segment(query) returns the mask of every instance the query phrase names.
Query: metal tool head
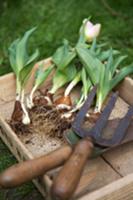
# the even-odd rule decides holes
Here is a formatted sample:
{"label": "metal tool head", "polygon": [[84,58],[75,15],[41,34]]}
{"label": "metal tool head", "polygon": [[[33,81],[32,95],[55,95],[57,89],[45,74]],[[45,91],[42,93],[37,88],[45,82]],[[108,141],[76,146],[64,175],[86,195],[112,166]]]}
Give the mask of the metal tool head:
{"label": "metal tool head", "polygon": [[131,121],[133,114],[133,107],[130,107],[127,113],[124,117],[119,123],[112,138],[108,139],[103,138],[102,136],[102,132],[107,123],[109,117],[113,109],[118,96],[118,92],[114,93],[113,94],[110,99],[108,103],[105,107],[99,118],[96,122],[94,126],[89,130],[84,129],[82,125],[87,112],[91,105],[94,99],[96,92],[96,87],[94,87],[90,93],[86,101],[80,110],[77,114],[74,121],[72,125],[72,129],[78,136],[83,137],[91,137],[95,143],[103,147],[108,147],[117,145],[121,142],[125,135],[125,133]]}

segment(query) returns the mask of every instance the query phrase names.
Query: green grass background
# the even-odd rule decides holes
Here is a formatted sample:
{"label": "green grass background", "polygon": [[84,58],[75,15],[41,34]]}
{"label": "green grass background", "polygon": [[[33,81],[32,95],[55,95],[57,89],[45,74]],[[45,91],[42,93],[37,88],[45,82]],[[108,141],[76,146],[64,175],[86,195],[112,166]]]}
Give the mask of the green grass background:
{"label": "green grass background", "polygon": [[[17,37],[22,35],[25,31],[35,26],[38,27],[36,32],[32,38],[30,42],[30,48],[31,50],[38,47],[40,51],[40,59],[50,56],[61,43],[63,38],[69,39],[73,45],[78,37],[78,31],[83,19],[89,16],[92,16],[92,22],[98,22],[102,24],[102,31],[100,37],[101,41],[105,41],[109,43],[109,45],[120,50],[123,53],[128,55],[127,63],[133,62],[133,0],[105,0],[61,0],[1,0],[0,3],[0,76],[11,71],[8,59],[8,47],[13,40]],[[21,187],[11,190],[0,190],[0,200],[25,200],[36,199],[41,200],[42,198],[35,188],[32,183],[28,183]],[[0,171],[1,171],[17,161],[15,159],[2,142],[0,142]]]}

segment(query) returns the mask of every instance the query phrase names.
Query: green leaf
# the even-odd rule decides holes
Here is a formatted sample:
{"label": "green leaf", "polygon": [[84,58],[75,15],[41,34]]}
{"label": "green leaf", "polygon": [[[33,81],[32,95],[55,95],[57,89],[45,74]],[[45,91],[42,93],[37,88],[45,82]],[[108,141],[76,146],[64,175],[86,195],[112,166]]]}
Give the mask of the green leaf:
{"label": "green leaf", "polygon": [[53,84],[52,88],[50,92],[55,93],[59,88],[64,86],[65,84],[70,82],[76,75],[77,71],[76,72],[76,68],[74,64],[70,64],[67,68],[62,71],[57,69],[53,79]]}
{"label": "green leaf", "polygon": [[[103,102],[110,91],[128,75],[132,73],[133,73],[133,63],[132,65],[122,68],[121,71],[120,71],[116,74],[114,78],[113,77],[109,80],[106,80],[106,83],[104,78],[103,86],[104,87],[100,88],[97,94],[97,99],[96,104],[100,111]],[[111,72],[110,73],[111,75]]]}
{"label": "green leaf", "polygon": [[110,82],[110,90],[111,90],[121,81],[128,75],[132,73],[133,73],[133,62],[132,64],[121,69]]}
{"label": "green leaf", "polygon": [[37,58],[39,54],[38,50],[37,50],[30,56],[28,55],[27,48],[29,38],[33,32],[34,32],[36,28],[32,28],[24,34],[24,35],[20,40],[20,38],[16,40],[10,45],[9,50],[9,57],[11,66],[16,75],[18,81],[16,83],[18,86],[15,88],[21,87],[21,89],[19,89],[19,91],[24,87],[29,77],[31,69],[32,69],[33,65],[33,61]]}
{"label": "green leaf", "polygon": [[18,43],[16,47],[16,64],[19,70],[20,70],[25,66],[28,61],[29,56],[28,55],[27,49],[27,45],[29,38],[34,31],[35,31],[36,27],[33,28],[25,32],[24,36],[22,38]]}
{"label": "green leaf", "polygon": [[47,69],[44,69],[44,67],[42,64],[37,70],[35,76],[35,81],[34,85],[37,85],[38,88],[47,78],[52,71],[54,67],[54,65],[49,66]]}
{"label": "green leaf", "polygon": [[[110,54],[110,48],[109,50],[103,51],[98,55],[98,59],[103,62],[107,60]],[[118,55],[120,52],[116,50],[113,50],[113,55]]]}
{"label": "green leaf", "polygon": [[9,58],[11,66],[13,70],[17,77],[18,76],[19,72],[16,62],[16,47],[18,44],[20,40],[21,39],[18,39],[14,41],[10,46],[8,50],[9,50]]}
{"label": "green leaf", "polygon": [[103,49],[99,48],[97,50],[96,48],[95,56],[98,58],[101,53],[101,50]]}
{"label": "green leaf", "polygon": [[60,87],[64,86],[65,82],[66,84],[68,80],[66,75],[61,71],[57,70],[59,71],[56,71],[56,72],[53,79],[53,84],[52,88],[50,92],[53,93],[55,93]]}
{"label": "green leaf", "polygon": [[104,47],[108,45],[108,42],[106,42],[96,45],[99,47],[97,48],[101,48]]}
{"label": "green leaf", "polygon": [[113,52],[112,47],[109,51],[109,55],[106,66],[107,72],[112,68],[113,62],[114,61],[113,56]]}
{"label": "green leaf", "polygon": [[29,65],[25,67],[21,69],[21,70],[19,74],[19,78],[21,85],[22,89],[24,87],[26,83],[29,78],[31,71],[33,67],[33,65]]}
{"label": "green leaf", "polygon": [[82,90],[85,100],[86,99],[88,94],[88,91],[92,85],[90,80],[87,76],[86,71],[84,68],[82,68],[81,77],[83,85]]}
{"label": "green leaf", "polygon": [[39,55],[39,50],[37,48],[34,53],[29,57],[27,62],[26,65],[28,65],[37,59]]}
{"label": "green leaf", "polygon": [[52,57],[53,62],[54,62],[59,70],[63,70],[68,64],[70,64],[75,57],[76,55],[75,51],[70,47],[68,42],[66,39],[64,42],[64,45],[58,48]]}
{"label": "green leaf", "polygon": [[121,56],[117,58],[111,68],[111,72],[113,76],[114,74],[115,73],[117,68],[123,60],[126,60],[124,59],[128,57],[125,55],[126,56]]}
{"label": "green leaf", "polygon": [[63,71],[66,76],[68,80],[69,81],[70,81],[76,76],[77,72],[75,65],[72,63]]}
{"label": "green leaf", "polygon": [[105,89],[109,87],[109,82],[111,79],[112,78],[111,73],[111,69],[113,65],[113,60],[114,62],[113,57],[113,51],[111,47],[109,55],[107,62],[107,64],[105,64],[105,72],[103,82],[103,87],[102,85],[103,89],[101,90],[104,90],[105,87]]}
{"label": "green leaf", "polygon": [[89,50],[81,46],[77,46],[76,49],[78,55],[80,59],[80,60],[85,67],[91,81],[94,85],[98,83],[99,83],[101,75],[104,74],[104,69],[105,69],[104,65],[100,62],[101,61],[92,55],[91,54]]}
{"label": "green leaf", "polygon": [[94,38],[92,44],[90,48],[90,52],[93,54],[95,54],[97,47],[96,38]]}

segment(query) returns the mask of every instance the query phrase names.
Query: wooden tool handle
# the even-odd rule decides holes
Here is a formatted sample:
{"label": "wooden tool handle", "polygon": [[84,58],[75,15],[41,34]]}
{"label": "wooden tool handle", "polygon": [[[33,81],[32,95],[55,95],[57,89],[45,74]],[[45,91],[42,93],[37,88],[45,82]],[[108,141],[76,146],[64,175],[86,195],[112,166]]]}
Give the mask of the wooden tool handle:
{"label": "wooden tool handle", "polygon": [[59,166],[63,164],[70,155],[72,151],[72,150],[71,146],[67,145],[63,147],[56,150],[52,152],[47,155],[31,160],[25,161],[23,163],[17,164],[7,169],[2,173],[0,175],[0,187],[5,188],[12,188],[20,185],[37,177],[44,174],[47,171],[54,168]]}
{"label": "wooden tool handle", "polygon": [[83,170],[86,162],[87,160],[91,155],[93,147],[93,143],[92,142],[89,138],[86,138],[77,143],[73,152],[69,159],[59,173],[55,179],[51,189],[51,194],[54,200],[58,199],[59,200],[66,200],[70,199],[70,198],[74,192],[78,184]]}

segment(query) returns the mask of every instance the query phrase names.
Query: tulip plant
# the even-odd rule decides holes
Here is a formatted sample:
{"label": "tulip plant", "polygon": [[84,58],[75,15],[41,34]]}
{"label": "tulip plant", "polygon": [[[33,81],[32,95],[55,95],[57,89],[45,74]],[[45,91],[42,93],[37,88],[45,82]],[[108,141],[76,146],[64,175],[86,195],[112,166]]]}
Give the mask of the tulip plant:
{"label": "tulip plant", "polygon": [[[97,39],[100,33],[101,28],[101,24],[94,24],[87,19],[85,19],[82,24],[79,33],[79,38],[75,46],[73,48],[67,40],[63,40],[63,45],[56,50],[52,57],[52,64],[46,69],[43,68],[43,65],[40,65],[36,72],[34,84],[32,89],[27,99],[27,106],[30,110],[34,106],[33,97],[35,92],[38,88],[47,78],[52,71],[55,70],[55,73],[52,80],[52,86],[48,92],[52,95],[54,95],[58,89],[64,86],[65,90],[63,96],[58,99],[54,102],[57,106],[57,108],[68,110],[65,116],[69,116],[83,105],[92,86],[95,85],[98,87],[96,97],[95,112],[101,112],[102,106],[104,101],[111,90],[126,76],[133,73],[133,64],[122,68],[118,70],[117,69],[122,62],[127,56],[121,56],[119,51],[111,49],[113,48],[105,50],[107,44],[98,44]],[[27,31],[22,39],[18,39],[10,45],[9,52],[10,62],[13,69],[16,75],[16,99],[15,108],[12,117],[14,119],[16,119],[16,113],[20,113],[23,114],[22,122],[26,124],[30,123],[30,119],[28,113],[24,104],[24,87],[27,81],[31,71],[33,64],[38,55],[37,49],[32,56],[29,56],[26,50],[27,43],[28,39],[31,34],[35,29],[36,28]],[[81,84],[80,97],[73,106],[70,98],[70,94],[73,89],[79,83]],[[44,96],[48,101],[48,102],[52,103],[48,96]]]}
{"label": "tulip plant", "polygon": [[32,28],[32,29],[26,32],[22,38],[19,38],[12,43],[9,48],[9,57],[11,66],[16,76],[16,99],[14,109],[12,116],[12,120],[17,121],[21,121],[21,119],[24,124],[29,124],[30,122],[29,114],[28,113],[26,107],[24,103],[24,88],[26,84],[33,66],[33,61],[34,63],[39,54],[38,50],[36,50],[30,57],[27,51],[27,46],[29,38],[36,28]]}
{"label": "tulip plant", "polygon": [[[80,82],[82,83],[81,98],[77,103],[76,107],[71,110],[70,113],[80,108],[86,99],[88,92],[92,85],[98,85],[96,104],[95,111],[100,113],[102,106],[103,102],[109,93],[123,78],[129,74],[133,73],[133,65],[126,66],[117,73],[116,71],[121,63],[127,56],[120,56],[120,52],[112,49],[106,50],[101,49],[106,45],[97,45],[96,39],[99,35],[101,28],[100,24],[93,25],[89,20],[85,19],[80,29],[80,34],[78,42],[74,48],[70,47],[71,51],[71,54],[67,52],[60,48],[57,50],[59,55],[55,54],[53,60],[58,60],[63,54],[63,60],[67,59],[72,62],[77,58],[82,65],[80,69],[77,68],[77,72],[74,78],[69,84],[64,92],[64,96],[59,103],[62,103],[66,97],[68,97],[73,88]],[[68,62],[65,62],[64,68],[69,68]]]}
{"label": "tulip plant", "polygon": [[35,74],[35,78],[34,85],[28,97],[27,98],[27,106],[30,110],[34,105],[33,99],[34,95],[34,94],[39,87],[47,78],[54,68],[54,64],[52,64],[46,69],[44,69],[44,65],[45,64],[41,63],[38,68]]}

